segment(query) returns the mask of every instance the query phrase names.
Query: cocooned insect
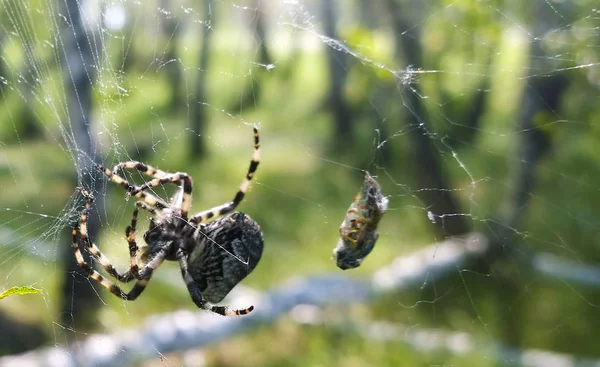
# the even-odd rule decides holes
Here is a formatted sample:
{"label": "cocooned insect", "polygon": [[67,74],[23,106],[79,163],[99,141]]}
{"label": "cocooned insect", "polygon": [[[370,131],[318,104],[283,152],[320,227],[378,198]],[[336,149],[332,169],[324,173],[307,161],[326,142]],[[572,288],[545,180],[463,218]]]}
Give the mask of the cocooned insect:
{"label": "cocooned insect", "polygon": [[379,236],[377,229],[379,222],[388,209],[388,199],[384,196],[378,182],[366,171],[362,189],[355,195],[343,221],[340,226],[339,230],[340,234],[336,247],[333,251],[336,264],[339,268],[343,270],[355,268],[359,266],[367,255],[372,251]]}

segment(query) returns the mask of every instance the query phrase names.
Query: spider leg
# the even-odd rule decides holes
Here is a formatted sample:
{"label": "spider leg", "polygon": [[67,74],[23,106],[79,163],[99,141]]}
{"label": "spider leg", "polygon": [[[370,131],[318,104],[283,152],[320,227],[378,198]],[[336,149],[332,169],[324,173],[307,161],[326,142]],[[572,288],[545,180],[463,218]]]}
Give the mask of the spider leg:
{"label": "spider leg", "polygon": [[[153,207],[147,203],[143,201],[138,201],[135,203],[136,207],[143,209],[147,211],[151,214],[153,215],[157,215],[158,213],[155,207]],[[133,227],[133,223],[132,221],[132,225]]]}
{"label": "spider leg", "polygon": [[[140,279],[139,275],[137,258],[137,254],[138,248],[135,237],[137,222],[137,217],[139,212],[139,208],[144,206],[140,204],[145,202],[138,201],[132,215],[131,222],[129,226],[126,229],[125,233],[128,244],[129,251],[130,257],[130,269],[129,273],[137,279]],[[151,208],[153,210],[155,209]]]}
{"label": "spider leg", "polygon": [[254,305],[244,309],[233,310],[226,306],[219,306],[213,305],[203,299],[202,294],[198,286],[193,279],[188,269],[187,254],[183,249],[179,248],[176,253],[176,256],[180,266],[183,278],[191,297],[193,301],[199,308],[216,313],[223,316],[238,316],[250,313],[254,309]]}
{"label": "spider leg", "polygon": [[167,172],[157,169],[153,167],[137,161],[128,161],[119,163],[113,167],[112,173],[115,174],[121,169],[134,169],[145,174],[154,178],[160,178],[168,174]]}
{"label": "spider leg", "polygon": [[124,293],[119,286],[116,285],[112,282],[104,277],[85,262],[77,244],[77,234],[78,230],[75,226],[73,229],[73,241],[72,245],[78,265],[81,269],[87,273],[89,277],[97,282],[116,296],[125,300],[134,300],[139,296],[146,287],[148,280],[138,280],[132,289],[129,293]]}
{"label": "spider leg", "polygon": [[137,259],[137,252],[139,249],[135,237],[137,222],[137,218],[140,207],[148,211],[152,214],[156,214],[156,209],[142,201],[137,201],[131,220],[131,224],[126,229],[126,236],[128,244],[130,256],[130,269],[126,274],[130,273],[133,278],[140,280],[149,279],[153,271],[163,262],[166,257],[166,250],[162,250],[157,253],[148,264],[146,264],[140,271]]}
{"label": "spider leg", "polygon": [[[118,184],[124,188],[128,193],[136,189],[136,187],[132,185],[126,180],[118,175],[113,173],[99,164],[96,166],[112,181]],[[170,207],[166,202],[159,198],[151,194],[141,191],[134,195],[137,198],[142,200],[151,206],[156,207],[163,209]]]}
{"label": "spider leg", "polygon": [[[89,238],[87,234],[87,218],[89,214],[91,204],[93,201],[93,197],[83,189],[81,191],[86,200],[85,206],[79,221],[77,230],[78,230],[82,243],[86,249],[100,264],[110,275],[122,282],[128,282],[133,279],[130,275],[126,273],[122,275],[114,268],[108,259],[100,250]],[[78,249],[77,243],[76,241],[73,247]],[[76,257],[79,264],[79,259],[76,252]]]}
{"label": "spider leg", "polygon": [[233,211],[243,199],[249,188],[250,183],[255,173],[260,162],[260,145],[258,129],[254,126],[254,150],[248,171],[240,187],[233,200],[229,202],[198,213],[192,216],[190,223],[194,225],[198,224],[214,217],[224,215]]}
{"label": "spider leg", "polygon": [[[181,172],[171,174],[167,174],[162,177],[154,179],[128,191],[129,195],[136,196],[146,190],[166,183],[173,183],[175,184],[183,182],[183,193],[181,207],[180,205],[182,218],[187,218],[191,204],[192,180],[187,173]],[[175,202],[178,196],[176,196]]]}
{"label": "spider leg", "polygon": [[[117,174],[119,170],[130,169],[134,169],[142,173],[155,178],[161,178],[169,174],[169,173],[155,168],[144,163],[137,161],[128,161],[119,163],[113,167],[112,173]],[[182,208],[182,211],[189,212],[189,205],[191,205],[191,198],[188,202],[187,210],[184,206],[183,201],[183,181],[180,181],[178,185],[179,189],[177,193],[172,200],[171,204],[179,208]]]}
{"label": "spider leg", "polygon": [[126,300],[133,300],[137,298],[145,288],[149,279],[138,280],[129,293],[124,293],[121,288],[103,276],[86,263],[79,247],[79,239],[77,235],[79,233],[81,240],[85,245],[87,250],[96,258],[107,272],[114,277],[122,281],[127,282],[133,279],[128,271],[125,275],[119,275],[115,268],[111,265],[109,261],[100,251],[95,244],[92,243],[87,235],[87,218],[90,208],[90,204],[93,200],[90,194],[82,190],[82,194],[86,197],[86,203],[80,219],[77,224],[73,227],[72,234],[72,246],[76,260],[80,268],[86,272],[90,278],[96,281],[115,295]]}

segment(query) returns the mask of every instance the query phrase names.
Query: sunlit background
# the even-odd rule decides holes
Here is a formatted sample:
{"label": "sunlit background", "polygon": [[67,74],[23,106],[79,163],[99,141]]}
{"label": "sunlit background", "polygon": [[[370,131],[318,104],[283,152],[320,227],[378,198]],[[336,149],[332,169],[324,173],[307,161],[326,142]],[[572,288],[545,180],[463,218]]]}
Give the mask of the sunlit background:
{"label": "sunlit background", "polygon": [[[596,1],[239,0],[172,1],[2,0],[0,10],[0,291],[29,286],[40,293],[10,295],[0,300],[0,365],[121,366],[584,366],[600,364],[600,214],[600,148],[600,8]],[[95,196],[89,223],[90,236],[120,272],[127,270],[130,261],[125,232],[136,202],[94,167],[137,159],[167,172],[186,172],[194,179],[193,214],[233,199],[253,157],[252,126],[260,130],[261,162],[240,210],[253,218],[264,232],[265,250],[257,267],[220,304],[235,308],[256,307],[249,315],[229,319],[197,308],[186,289],[176,262],[167,261],[155,272],[145,292],[134,302],[119,299],[78,270],[71,246],[71,231],[83,212],[82,187]],[[376,177],[390,205],[378,228],[379,240],[359,268],[342,271],[332,258],[346,211],[362,185],[365,171]],[[176,192],[176,184],[153,187],[153,194],[167,200]],[[150,216],[141,212],[136,239],[140,245]],[[133,170],[121,174],[136,185],[149,178]]]}

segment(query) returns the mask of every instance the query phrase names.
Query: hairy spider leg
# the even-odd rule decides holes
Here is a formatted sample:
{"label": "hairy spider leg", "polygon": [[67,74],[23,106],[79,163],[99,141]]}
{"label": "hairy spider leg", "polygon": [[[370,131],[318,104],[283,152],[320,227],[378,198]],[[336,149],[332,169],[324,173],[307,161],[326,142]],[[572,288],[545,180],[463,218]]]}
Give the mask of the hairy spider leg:
{"label": "hairy spider leg", "polygon": [[[166,248],[161,249],[142,269],[138,271],[137,265],[122,275],[117,272],[110,262],[95,244],[90,241],[87,235],[87,218],[93,198],[90,194],[83,190],[80,190],[86,199],[86,203],[80,219],[73,229],[72,233],[73,237],[72,245],[76,260],[80,268],[88,273],[91,278],[107,289],[113,294],[125,300],[133,301],[144,291],[151,277],[153,272],[165,259],[170,249]],[[104,277],[86,263],[79,248],[77,233],[79,233],[82,242],[85,244],[86,248],[110,275],[122,282],[129,282],[136,278],[137,280],[133,288],[126,294],[121,288],[108,279]],[[136,205],[130,228],[135,232],[135,226],[137,222],[137,212],[138,206]],[[133,245],[135,249],[132,256],[136,256],[137,246],[134,239]],[[139,207],[144,207],[149,204],[140,201]],[[130,252],[132,246],[130,242]]]}
{"label": "hairy spider leg", "polygon": [[[249,188],[252,179],[260,162],[260,145],[258,129],[255,127],[253,128],[254,134],[254,150],[248,171],[240,187],[233,200],[227,203],[212,208],[193,215],[189,222],[193,225],[196,225],[209,219],[227,214],[235,209],[243,199]],[[199,231],[199,225],[196,231]]]}
{"label": "hairy spider leg", "polygon": [[[135,197],[142,200],[148,204],[153,207],[157,207],[160,209],[164,209],[170,207],[167,203],[161,199],[151,194],[141,191],[136,193]],[[99,164],[97,164],[97,167],[112,181],[118,184],[124,188],[128,193],[137,188],[132,185],[126,180],[118,175],[113,173]]]}
{"label": "hairy spider leg", "polygon": [[141,208],[147,211],[151,214],[155,216],[159,213],[158,212],[155,207],[150,206],[150,205],[143,201],[138,201],[135,203],[136,207]]}
{"label": "hairy spider leg", "polygon": [[170,173],[160,178],[156,178],[139,186],[132,189],[127,193],[132,196],[136,196],[146,190],[167,183],[172,183],[176,184],[179,182],[183,182],[183,198],[180,210],[181,210],[181,217],[186,220],[191,206],[192,180],[188,174],[183,172],[178,172],[176,173]]}
{"label": "hairy spider leg", "polygon": [[128,245],[130,257],[130,271],[133,276],[139,279],[139,270],[137,260],[137,253],[138,249],[137,243],[135,238],[137,222],[137,218],[139,213],[139,208],[144,206],[143,203],[147,206],[144,207],[149,210],[151,213],[156,212],[154,208],[149,207],[144,202],[138,201],[133,212],[130,225],[126,229],[125,234]]}
{"label": "hairy spider leg", "polygon": [[216,313],[223,316],[239,316],[248,314],[254,309],[254,305],[244,309],[235,309],[233,310],[226,306],[219,306],[213,305],[203,299],[201,291],[189,272],[187,260],[187,253],[180,247],[175,253],[181,269],[182,276],[193,301],[199,308]]}
{"label": "hairy spider leg", "polygon": [[[132,215],[131,222],[127,228],[125,233],[128,244],[130,256],[130,271],[133,277],[137,279],[148,279],[151,274],[164,260],[166,256],[166,251],[159,257],[153,257],[151,261],[143,267],[141,271],[139,269],[137,253],[139,249],[135,238],[138,215],[140,208],[145,209],[153,215],[157,214],[156,208],[152,207],[148,204],[142,201],[135,202],[135,206],[136,206]],[[151,225],[151,229],[155,225],[152,218],[150,219]]]}
{"label": "hairy spider leg", "polygon": [[79,232],[79,236],[86,248],[110,275],[123,282],[128,282],[134,279],[130,272],[120,275],[105,256],[101,252],[94,243],[91,242],[87,234],[87,219],[90,209],[90,205],[93,199],[86,191],[80,190],[86,199],[85,207],[83,211],[80,219],[74,227],[72,231],[72,246],[76,260],[80,268],[86,272],[90,278],[94,280],[114,294],[119,297],[126,300],[132,300],[138,297],[141,292],[145,289],[148,279],[138,280],[129,293],[125,293],[116,285],[108,279],[104,277],[85,262],[79,247],[79,239],[77,235]]}
{"label": "hairy spider leg", "polygon": [[[119,170],[124,169],[134,169],[142,173],[155,178],[161,178],[171,173],[163,171],[148,165],[142,162],[136,161],[128,161],[126,162],[121,162],[114,166],[112,172],[113,174],[117,174]],[[173,198],[171,204],[186,213],[186,218],[191,205],[191,197],[189,196],[186,198],[184,194],[183,181],[180,181],[178,184],[179,189],[177,193]]]}
{"label": "hairy spider leg", "polygon": [[160,170],[141,162],[137,161],[127,161],[125,162],[121,162],[114,166],[112,172],[113,174],[117,174],[120,169],[134,169],[154,178],[160,178],[166,176],[167,172]]}
{"label": "hairy spider leg", "polygon": [[[90,241],[87,232],[87,219],[89,214],[91,203],[93,203],[93,196],[83,189],[79,189],[85,199],[86,199],[85,206],[79,221],[79,233],[82,241],[86,249],[101,265],[109,274],[120,281],[125,282],[131,281],[133,279],[130,274],[119,274],[117,270],[112,265],[108,259],[93,242]],[[77,242],[74,242],[74,249],[78,249]],[[79,258],[76,253],[76,258],[79,264]]]}

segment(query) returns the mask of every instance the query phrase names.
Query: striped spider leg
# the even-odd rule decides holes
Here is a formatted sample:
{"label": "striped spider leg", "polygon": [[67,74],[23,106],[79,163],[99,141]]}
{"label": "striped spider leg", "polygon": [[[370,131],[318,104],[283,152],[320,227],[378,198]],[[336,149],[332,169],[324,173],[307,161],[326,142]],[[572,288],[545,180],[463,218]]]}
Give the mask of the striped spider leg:
{"label": "striped spider leg", "polygon": [[[167,209],[171,206],[161,199],[153,195],[146,192],[139,191],[134,196],[140,200],[136,202],[134,211],[132,216],[131,225],[126,228],[126,237],[129,245],[130,261],[130,270],[133,274],[137,274],[138,267],[137,254],[138,247],[135,241],[135,232],[139,210],[141,208],[150,212],[150,214],[156,215],[156,209],[163,210]],[[115,173],[121,164],[116,165],[112,172],[101,165],[97,163],[97,166],[110,180],[124,188],[129,193],[137,189],[137,187],[131,184],[126,180]],[[144,172],[157,172],[157,174],[165,173],[148,166],[141,164],[146,168]],[[159,257],[155,260],[159,261],[155,266],[156,269],[165,258]],[[152,271],[150,271],[150,277]]]}
{"label": "striped spider leg", "polygon": [[203,211],[193,215],[190,220],[190,224],[197,225],[206,221],[212,218],[221,216],[231,212],[236,208],[243,199],[249,188],[251,180],[252,180],[260,162],[260,143],[258,130],[255,126],[253,129],[254,135],[254,150],[248,171],[238,191],[232,201],[226,203]]}
{"label": "striped spider leg", "polygon": [[[74,227],[72,231],[72,246],[76,260],[80,268],[88,273],[89,277],[96,281],[115,295],[125,300],[135,300],[144,290],[152,274],[152,272],[162,261],[158,256],[154,262],[147,264],[142,270],[138,272],[137,265],[132,262],[130,270],[120,275],[109,260],[89,238],[87,232],[87,219],[93,199],[92,195],[82,189],[79,190],[85,199],[85,207],[82,213],[79,221]],[[127,283],[135,279],[137,280],[130,292],[126,293],[122,291],[120,287],[116,285],[111,281],[103,276],[86,263],[80,249],[80,244],[94,257],[107,272],[110,275],[119,281]],[[136,256],[137,246],[134,239],[130,246],[130,254],[133,259]],[[135,229],[137,218],[137,207],[129,227]]]}
{"label": "striped spider leg", "polygon": [[[156,178],[138,187],[130,186],[126,188],[131,196],[137,196],[146,190],[166,183],[172,183],[183,182],[183,203],[181,211],[182,218],[187,218],[187,214],[191,203],[192,181],[188,174],[183,172],[172,173],[174,174],[164,172],[136,161],[118,163],[113,170],[112,175],[120,168],[125,168],[136,169]],[[210,219],[224,215],[233,211],[243,199],[249,188],[251,181],[260,162],[260,143],[258,129],[253,127],[254,139],[254,151],[247,174],[233,200],[224,204],[220,205],[193,215],[190,220],[190,224],[197,225]]]}
{"label": "striped spider leg", "polygon": [[135,196],[140,192],[167,183],[172,183],[178,185],[179,190],[174,196],[171,202],[172,207],[178,209],[182,218],[187,218],[191,206],[192,184],[192,180],[187,173],[182,172],[170,173],[160,170],[141,162],[136,161],[120,162],[113,167],[112,174],[114,175],[121,169],[134,169],[154,178],[154,179],[139,186],[129,186],[127,196]]}

